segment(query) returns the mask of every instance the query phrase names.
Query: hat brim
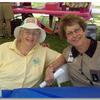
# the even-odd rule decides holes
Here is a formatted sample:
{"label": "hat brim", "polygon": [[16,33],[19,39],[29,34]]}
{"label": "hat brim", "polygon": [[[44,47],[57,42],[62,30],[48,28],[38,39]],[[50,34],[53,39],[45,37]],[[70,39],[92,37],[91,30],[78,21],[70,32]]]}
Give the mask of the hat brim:
{"label": "hat brim", "polygon": [[20,30],[21,28],[32,29],[40,29],[41,32],[39,40],[39,43],[41,43],[45,40],[46,36],[46,34],[45,30],[44,30],[37,25],[35,24],[33,24],[29,23],[31,24],[27,23],[25,24],[24,24],[15,28],[14,33],[14,37],[17,38],[18,38],[19,34],[20,34]]}

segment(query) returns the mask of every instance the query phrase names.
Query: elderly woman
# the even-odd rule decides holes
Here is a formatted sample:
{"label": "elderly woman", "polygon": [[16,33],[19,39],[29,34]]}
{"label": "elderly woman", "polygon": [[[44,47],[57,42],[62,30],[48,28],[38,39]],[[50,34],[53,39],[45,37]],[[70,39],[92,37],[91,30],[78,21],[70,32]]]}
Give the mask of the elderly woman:
{"label": "elderly woman", "polygon": [[62,22],[61,29],[63,35],[67,40],[67,41],[70,45],[64,50],[63,55],[64,55],[68,65],[69,76],[70,80],[73,84],[75,86],[100,86],[100,42],[97,41],[92,39],[91,38],[86,36],[86,24],[83,18],[80,17],[76,15],[73,15],[69,14],[62,19],[61,24]]}
{"label": "elderly woman", "polygon": [[16,27],[15,32],[14,30],[14,35],[16,39],[12,42],[8,42],[1,45],[0,46],[0,89],[8,89],[23,88],[28,87],[26,88],[32,87],[39,86],[39,83],[43,75],[43,70],[44,72],[45,67],[47,67],[47,70],[45,74],[46,75],[45,79],[49,85],[50,83],[50,82],[53,77],[53,72],[60,66],[65,62],[64,57],[59,53],[46,47],[41,46],[40,43],[41,43],[45,40],[46,34],[44,30],[39,27],[35,22],[34,24],[34,20],[32,21],[28,21],[25,20],[24,24],[23,22],[23,25]]}

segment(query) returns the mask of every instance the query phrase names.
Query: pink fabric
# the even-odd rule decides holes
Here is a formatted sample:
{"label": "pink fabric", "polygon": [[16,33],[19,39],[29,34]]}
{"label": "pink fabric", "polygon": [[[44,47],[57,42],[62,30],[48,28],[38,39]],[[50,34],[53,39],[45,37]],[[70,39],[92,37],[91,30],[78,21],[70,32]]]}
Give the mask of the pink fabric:
{"label": "pink fabric", "polygon": [[79,11],[57,11],[59,10],[56,11],[52,10],[54,11],[42,9],[40,10],[31,9],[21,8],[15,8],[13,9],[14,13],[18,14],[19,13],[35,13],[46,14],[50,14],[56,16],[61,17],[67,14],[74,14],[84,17],[87,21],[90,17],[91,19],[91,13],[89,12],[82,12],[82,13]]}
{"label": "pink fabric", "polygon": [[44,8],[46,9],[44,10],[61,10],[60,3],[55,2],[57,3],[53,2],[49,2],[47,3],[46,3]]}

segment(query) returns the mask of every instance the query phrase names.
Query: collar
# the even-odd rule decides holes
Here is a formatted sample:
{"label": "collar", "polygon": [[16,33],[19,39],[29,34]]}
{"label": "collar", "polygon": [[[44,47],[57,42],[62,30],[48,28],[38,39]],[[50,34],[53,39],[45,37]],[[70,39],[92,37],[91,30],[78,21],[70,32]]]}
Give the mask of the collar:
{"label": "collar", "polygon": [[[18,49],[17,50],[16,45],[17,39],[15,39],[9,47],[10,49],[14,51],[18,54],[22,55]],[[38,44],[37,44],[32,48],[28,54],[32,54],[34,51],[34,50],[39,48],[40,46],[39,42]]]}
{"label": "collar", "polygon": [[16,45],[16,40],[17,42],[16,38],[11,44],[9,47],[9,48],[13,50],[17,50]]}
{"label": "collar", "polygon": [[[91,39],[90,45],[88,49],[85,53],[86,54],[90,57],[93,57],[94,54],[97,46],[97,41],[91,38],[88,39]],[[72,47],[71,50],[72,54],[74,58],[78,56],[79,55],[80,55],[79,51],[76,51],[78,50],[74,47]]]}

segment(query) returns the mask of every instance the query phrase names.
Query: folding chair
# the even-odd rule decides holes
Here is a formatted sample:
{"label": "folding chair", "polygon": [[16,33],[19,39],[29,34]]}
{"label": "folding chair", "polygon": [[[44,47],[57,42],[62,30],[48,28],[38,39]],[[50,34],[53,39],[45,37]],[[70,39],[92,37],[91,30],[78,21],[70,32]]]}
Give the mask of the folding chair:
{"label": "folding chair", "polygon": [[63,83],[69,81],[68,71],[68,67],[67,64],[65,64],[60,67],[61,68],[64,70],[64,73],[62,74],[56,79],[58,87],[61,87],[61,83]]}
{"label": "folding chair", "polygon": [[92,38],[92,39],[96,40],[96,31],[97,27],[96,24],[87,24],[86,31],[87,29],[87,36]]}

